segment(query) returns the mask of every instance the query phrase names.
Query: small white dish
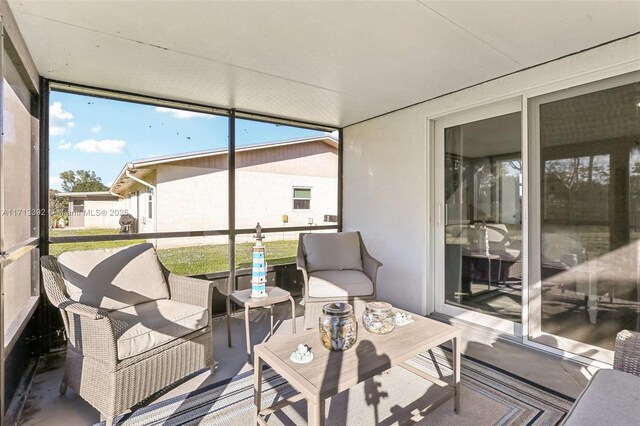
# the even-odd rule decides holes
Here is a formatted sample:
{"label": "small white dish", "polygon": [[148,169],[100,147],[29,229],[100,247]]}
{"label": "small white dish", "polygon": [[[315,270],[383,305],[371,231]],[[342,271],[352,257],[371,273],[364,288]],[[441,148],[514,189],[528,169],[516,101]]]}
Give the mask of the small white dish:
{"label": "small white dish", "polygon": [[308,363],[312,361],[314,357],[314,355],[311,351],[309,346],[305,344],[299,344],[296,351],[292,352],[290,356],[290,360],[295,363],[304,364]]}
{"label": "small white dish", "polygon": [[394,320],[395,320],[395,324],[398,326],[403,326],[414,322],[414,320],[412,319],[410,314],[406,314],[402,312],[396,312]]}
{"label": "small white dish", "polygon": [[292,352],[290,358],[292,362],[300,364],[304,364],[308,363],[312,361],[314,357],[314,355],[312,352],[308,352],[302,359],[298,357],[296,352]]}

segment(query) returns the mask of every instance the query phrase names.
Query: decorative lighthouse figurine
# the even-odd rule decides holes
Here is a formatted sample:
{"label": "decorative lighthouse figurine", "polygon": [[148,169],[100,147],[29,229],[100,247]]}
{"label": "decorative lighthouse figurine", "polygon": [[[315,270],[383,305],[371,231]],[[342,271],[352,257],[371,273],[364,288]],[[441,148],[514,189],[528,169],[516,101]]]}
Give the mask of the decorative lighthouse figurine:
{"label": "decorative lighthouse figurine", "polygon": [[256,240],[256,244],[253,248],[252,274],[251,281],[252,287],[251,298],[261,298],[267,296],[266,289],[266,275],[267,265],[265,259],[265,248],[262,244],[263,236],[261,233],[261,227],[259,222],[256,227],[256,235],[253,236]]}

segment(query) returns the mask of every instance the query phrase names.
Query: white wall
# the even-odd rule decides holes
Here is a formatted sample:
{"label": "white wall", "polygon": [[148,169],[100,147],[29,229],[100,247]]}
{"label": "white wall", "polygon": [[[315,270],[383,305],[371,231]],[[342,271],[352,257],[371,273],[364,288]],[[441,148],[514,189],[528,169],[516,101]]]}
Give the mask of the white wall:
{"label": "white wall", "polygon": [[[282,215],[286,214],[290,217],[287,226],[307,226],[309,217],[313,218],[315,224],[323,225],[324,214],[337,214],[337,178],[236,170],[236,228],[254,228],[259,220],[262,227],[283,227]],[[174,166],[160,166],[157,171],[157,210],[158,232],[221,229],[228,229],[228,201],[227,194],[228,176],[227,171],[215,171],[209,168]],[[311,210],[293,210],[293,186],[311,187]],[[164,241],[159,239],[157,244],[174,245],[225,243],[229,240],[227,236],[205,238],[183,238]],[[284,237],[298,238],[296,233]],[[141,231],[154,232],[151,229],[147,230],[143,227]],[[141,193],[141,200],[146,200]],[[284,234],[278,234],[279,239]]]}
{"label": "white wall", "polygon": [[[323,225],[324,214],[337,215],[337,177],[325,177],[248,171],[238,170],[236,174],[236,228],[252,228],[256,226],[256,222],[260,221],[261,227],[283,227],[282,216],[287,214],[288,220],[287,226],[307,226],[309,218],[313,218],[313,223],[317,225]],[[293,210],[293,187],[306,187],[311,188],[310,210]]]}
{"label": "white wall", "polygon": [[119,222],[120,217],[125,209],[125,204],[124,200],[87,200],[84,201],[85,216],[84,219],[84,229],[95,228],[104,228],[111,229],[120,227]]}
{"label": "white wall", "polygon": [[431,168],[427,166],[430,151],[427,124],[429,118],[459,111],[492,101],[523,95],[535,95],[631,71],[640,69],[640,35],[629,38],[502,78],[349,127],[344,129],[344,196],[343,217],[345,230],[360,230],[371,254],[385,264],[379,271],[378,288],[379,297],[407,310],[425,314],[431,302],[434,286],[430,264],[432,249],[429,244],[430,236],[431,196],[427,181]]}
{"label": "white wall", "polygon": [[[156,210],[157,232],[227,229],[228,225],[227,171],[207,168],[161,165],[157,170]],[[228,242],[228,236],[198,237],[162,239],[157,240],[158,247],[164,247],[220,243]],[[153,221],[147,220],[150,227]],[[154,232],[151,228],[148,232]]]}

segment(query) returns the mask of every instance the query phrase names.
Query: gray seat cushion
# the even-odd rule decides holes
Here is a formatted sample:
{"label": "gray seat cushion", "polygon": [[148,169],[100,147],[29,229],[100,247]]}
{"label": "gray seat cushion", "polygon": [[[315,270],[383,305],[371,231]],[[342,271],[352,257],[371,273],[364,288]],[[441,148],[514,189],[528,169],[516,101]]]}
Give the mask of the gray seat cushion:
{"label": "gray seat cushion", "polygon": [[363,271],[360,242],[357,232],[343,232],[345,233],[311,234],[307,234],[303,235],[303,244],[306,261],[306,268],[308,272],[328,270],[352,270]]}
{"label": "gray seat cushion", "polygon": [[142,244],[123,248],[66,252],[57,257],[64,280],[67,292],[72,300],[110,311],[121,309],[138,304],[161,299],[168,299],[170,295],[159,260],[152,244]]}
{"label": "gray seat cushion", "polygon": [[111,312],[110,315],[113,321],[116,334],[118,359],[123,360],[145,352],[201,329],[207,326],[209,322],[208,308],[167,300],[157,300]]}
{"label": "gray seat cushion", "polygon": [[573,406],[563,424],[569,426],[631,425],[640,424],[640,377],[616,370],[603,369],[596,372]]}
{"label": "gray seat cushion", "polygon": [[373,294],[373,283],[363,272],[354,270],[326,270],[322,271],[316,271],[309,275],[309,297],[317,298],[336,297],[359,296],[369,296]]}

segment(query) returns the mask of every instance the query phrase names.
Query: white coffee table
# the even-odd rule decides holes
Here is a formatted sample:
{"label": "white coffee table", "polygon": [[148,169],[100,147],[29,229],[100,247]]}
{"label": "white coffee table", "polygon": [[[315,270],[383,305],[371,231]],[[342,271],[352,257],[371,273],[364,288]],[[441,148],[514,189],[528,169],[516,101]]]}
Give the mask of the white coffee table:
{"label": "white coffee table", "polygon": [[[385,335],[378,335],[367,332],[359,321],[358,339],[355,347],[343,352],[332,352],[322,347],[319,330],[311,330],[292,336],[276,336],[269,341],[255,346],[254,383],[254,424],[267,425],[264,417],[302,399],[306,399],[308,408],[308,424],[312,426],[324,425],[325,399],[398,365],[440,386],[449,390],[410,420],[417,421],[449,399],[454,398],[454,412],[460,412],[460,330],[450,325],[418,316],[413,316],[414,322],[404,326],[395,328],[393,332]],[[447,383],[404,362],[450,340],[453,346],[453,383]],[[262,367],[266,363],[292,385],[299,393],[275,404],[263,409],[261,400],[262,384]],[[300,343],[307,344],[312,347],[314,358],[309,364],[297,364],[290,360],[290,355]]]}

